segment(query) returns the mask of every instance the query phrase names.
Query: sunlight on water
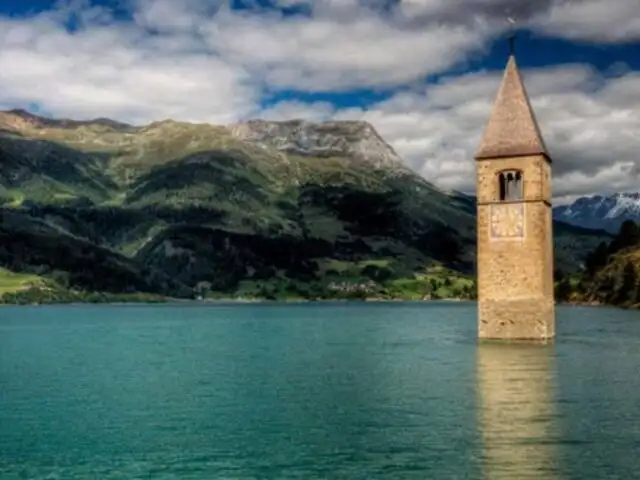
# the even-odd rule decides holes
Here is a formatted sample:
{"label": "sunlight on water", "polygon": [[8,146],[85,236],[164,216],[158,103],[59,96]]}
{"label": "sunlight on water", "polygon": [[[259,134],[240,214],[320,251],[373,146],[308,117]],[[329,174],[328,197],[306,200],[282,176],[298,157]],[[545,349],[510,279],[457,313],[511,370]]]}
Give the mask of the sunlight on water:
{"label": "sunlight on water", "polygon": [[478,425],[482,435],[483,471],[486,479],[511,479],[544,478],[550,480],[557,478],[557,413],[555,408],[556,394],[555,384],[556,376],[554,346],[481,344],[477,350],[477,377],[479,401],[478,410]]}
{"label": "sunlight on water", "polygon": [[559,307],[557,344],[546,346],[477,344],[475,303],[424,303],[282,305],[76,306],[0,308],[0,479],[157,479],[270,478],[517,479],[540,478],[553,480],[635,478],[640,470],[640,375],[640,313],[631,311]]}

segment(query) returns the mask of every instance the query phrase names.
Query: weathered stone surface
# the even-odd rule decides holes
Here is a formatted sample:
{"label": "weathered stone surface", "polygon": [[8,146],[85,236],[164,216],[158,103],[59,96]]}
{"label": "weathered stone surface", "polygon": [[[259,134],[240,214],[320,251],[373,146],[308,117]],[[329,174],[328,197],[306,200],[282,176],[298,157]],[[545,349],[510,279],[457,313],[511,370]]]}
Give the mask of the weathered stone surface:
{"label": "weathered stone surface", "polygon": [[286,152],[301,155],[310,155],[322,157],[337,156],[349,156],[363,161],[377,168],[385,168],[394,171],[406,171],[407,167],[391,146],[384,141],[370,123],[362,121],[328,121],[320,123],[307,122],[302,120],[276,121],[252,120],[247,122],[235,124],[229,127],[233,136],[242,140],[247,140]]}
{"label": "weathered stone surface", "polygon": [[[477,166],[478,294],[479,337],[486,339],[525,340],[543,340],[555,337],[555,323],[551,197],[551,166],[514,59],[510,58],[495,106],[479,151]],[[506,170],[519,170],[523,180],[523,195],[521,200],[500,201],[499,174]]]}
{"label": "weathered stone surface", "polygon": [[476,154],[477,159],[541,154],[547,155],[546,147],[543,140],[523,82],[517,67],[515,57],[510,56],[489,121]]}

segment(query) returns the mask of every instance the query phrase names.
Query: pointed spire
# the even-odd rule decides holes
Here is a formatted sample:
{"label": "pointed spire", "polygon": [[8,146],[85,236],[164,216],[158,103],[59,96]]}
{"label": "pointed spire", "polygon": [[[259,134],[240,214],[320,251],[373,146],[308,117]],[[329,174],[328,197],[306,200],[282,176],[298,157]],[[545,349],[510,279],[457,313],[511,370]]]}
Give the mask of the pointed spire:
{"label": "pointed spire", "polygon": [[550,159],[541,134],[522,79],[518,70],[515,58],[512,52],[509,58],[490,118],[486,127],[479,147],[476,153],[476,159],[481,159],[533,155],[543,155]]}

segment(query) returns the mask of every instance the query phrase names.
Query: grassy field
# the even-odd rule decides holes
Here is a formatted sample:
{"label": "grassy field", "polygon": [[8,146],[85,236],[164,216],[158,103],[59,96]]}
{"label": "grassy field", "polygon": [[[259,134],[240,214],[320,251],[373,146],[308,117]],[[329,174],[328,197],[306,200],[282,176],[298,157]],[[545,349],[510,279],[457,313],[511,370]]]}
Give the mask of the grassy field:
{"label": "grassy field", "polygon": [[54,281],[34,274],[15,273],[0,267],[0,304],[41,304],[64,303],[127,303],[131,302],[154,303],[166,301],[162,296],[144,293],[114,294],[99,292],[89,292],[72,289],[63,288]]}
{"label": "grassy field", "polygon": [[475,284],[473,278],[445,268],[441,266],[435,266],[426,269],[423,273],[416,274],[413,278],[404,278],[392,280],[388,288],[389,292],[392,296],[414,300],[418,300],[424,298],[440,298],[444,299],[453,298],[467,298],[475,296]]}
{"label": "grassy field", "polygon": [[259,280],[242,280],[233,293],[209,291],[203,293],[202,297],[210,299],[266,299],[282,301],[304,299],[354,299],[406,300],[451,299],[474,299],[476,294],[474,278],[439,266],[432,266],[419,273],[406,276],[394,275],[392,260],[371,260],[356,262],[329,260],[322,267],[321,277],[311,281],[300,281],[287,278],[282,271],[271,278]]}
{"label": "grassy field", "polygon": [[4,295],[6,293],[11,293],[26,290],[33,286],[39,286],[44,285],[44,280],[40,277],[36,275],[23,273],[15,273],[0,267],[0,295]]}

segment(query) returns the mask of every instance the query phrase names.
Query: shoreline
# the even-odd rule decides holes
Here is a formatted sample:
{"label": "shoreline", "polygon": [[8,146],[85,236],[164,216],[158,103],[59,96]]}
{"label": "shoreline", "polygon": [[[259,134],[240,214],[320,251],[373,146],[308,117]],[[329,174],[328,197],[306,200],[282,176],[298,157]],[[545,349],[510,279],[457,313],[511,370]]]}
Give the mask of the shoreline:
{"label": "shoreline", "polygon": [[[133,298],[129,301],[119,300],[98,302],[86,301],[71,301],[20,303],[1,303],[0,307],[31,306],[52,306],[59,305],[70,306],[93,305],[123,306],[132,305],[178,305],[182,304],[186,306],[203,305],[220,305],[224,304],[233,305],[266,304],[298,304],[321,303],[422,303],[439,302],[449,303],[468,302],[473,302],[477,303],[477,299],[459,298],[418,299],[400,298],[380,298],[346,299],[342,298],[328,299],[306,299],[302,298],[276,299],[237,297],[201,299],[190,299],[166,297],[157,301]],[[640,310],[640,305],[623,306],[608,304],[596,301],[555,301],[555,305],[582,307],[610,307],[631,310]]]}
{"label": "shoreline", "polygon": [[147,305],[180,304],[190,305],[225,304],[258,304],[287,303],[293,304],[312,303],[389,303],[410,302],[414,303],[423,302],[464,302],[468,301],[475,302],[477,299],[453,298],[423,299],[397,298],[376,298],[350,299],[338,298],[308,299],[300,298],[278,299],[231,297],[226,298],[204,299],[188,299],[180,298],[166,297],[161,300],[155,301],[151,301],[143,299],[132,299],[128,301],[120,299],[112,301],[92,302],[94,301],[67,301],[20,303],[16,302],[12,303],[7,302],[0,303],[0,307],[7,306],[39,306],[62,305],[103,305],[118,306],[142,304]]}

